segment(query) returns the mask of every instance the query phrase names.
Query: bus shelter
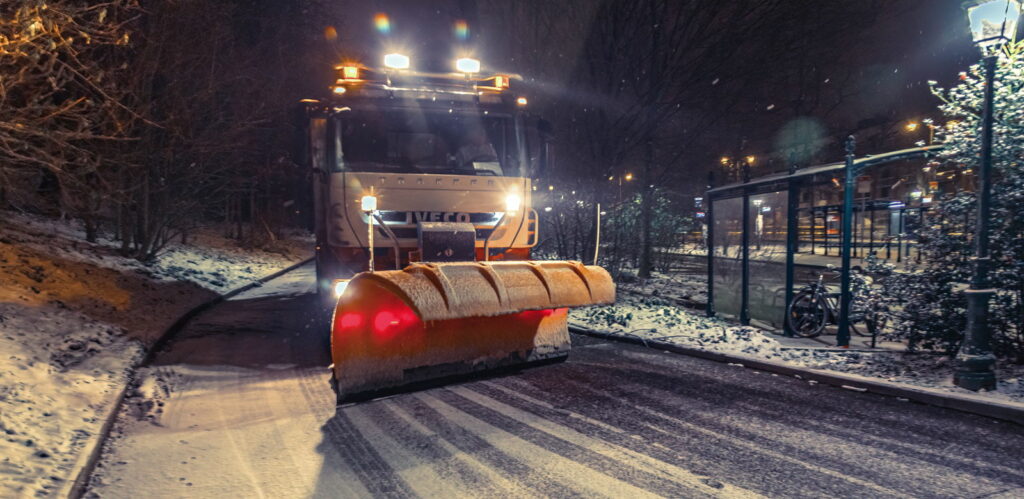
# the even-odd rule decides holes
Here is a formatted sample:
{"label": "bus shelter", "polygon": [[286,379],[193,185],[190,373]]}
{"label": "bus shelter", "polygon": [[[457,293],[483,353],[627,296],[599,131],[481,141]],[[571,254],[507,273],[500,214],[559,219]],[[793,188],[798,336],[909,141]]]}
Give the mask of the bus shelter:
{"label": "bus shelter", "polygon": [[[855,255],[864,258],[871,252],[884,259],[901,260],[911,255],[909,236],[913,223],[922,220],[937,183],[926,178],[909,180],[907,176],[886,177],[872,174],[883,166],[904,162],[912,165],[907,170],[928,172],[932,167],[920,166],[942,148],[941,144],[855,158],[850,140],[846,161],[803,168],[709,189],[706,194],[708,292],[707,315],[734,319],[745,325],[754,321],[761,325],[784,330],[788,334],[785,318],[787,304],[791,301],[795,289],[831,262],[842,269],[841,292],[849,297],[849,269]],[[841,316],[837,343],[844,346],[849,340],[848,326]]]}

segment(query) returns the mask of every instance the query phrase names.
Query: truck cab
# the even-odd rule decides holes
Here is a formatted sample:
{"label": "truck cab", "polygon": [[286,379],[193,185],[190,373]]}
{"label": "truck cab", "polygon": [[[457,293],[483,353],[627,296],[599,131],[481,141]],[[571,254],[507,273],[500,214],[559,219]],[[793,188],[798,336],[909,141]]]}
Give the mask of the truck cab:
{"label": "truck cab", "polygon": [[312,173],[318,290],[327,302],[339,295],[351,277],[362,271],[398,269],[417,261],[527,260],[537,242],[539,222],[532,205],[533,179],[546,168],[549,130],[545,122],[527,112],[527,99],[516,91],[520,80],[512,75],[479,73],[479,61],[460,58],[453,73],[423,73],[410,70],[408,56],[388,54],[381,69],[350,62],[337,66],[337,78],[328,97],[305,101],[307,156]]}

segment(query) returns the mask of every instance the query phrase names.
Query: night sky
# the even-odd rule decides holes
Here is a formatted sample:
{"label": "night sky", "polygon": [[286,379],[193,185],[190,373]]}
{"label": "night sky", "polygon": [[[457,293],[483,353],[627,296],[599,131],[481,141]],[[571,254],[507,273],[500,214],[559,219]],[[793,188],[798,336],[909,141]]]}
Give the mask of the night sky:
{"label": "night sky", "polygon": [[[830,161],[841,157],[841,138],[853,131],[861,143],[860,153],[873,153],[910,146],[924,137],[905,133],[900,128],[905,121],[933,117],[941,121],[936,111],[937,100],[931,95],[926,81],[935,79],[942,85],[952,85],[958,73],[978,59],[959,0],[891,0],[878,2],[867,26],[815,51],[824,61],[807,61],[808,66],[821,70],[826,86],[843,77],[845,98],[826,114],[818,108],[804,114],[787,113],[785,87],[780,87],[770,69],[759,73],[747,83],[749,97],[728,110],[728,118],[707,132],[679,170],[686,172],[706,171],[721,155],[753,154],[773,162],[759,165],[763,170],[784,168],[778,149],[787,126],[798,119],[817,127],[824,140],[810,162]],[[336,8],[337,18],[324,20],[324,25],[334,27],[339,36],[328,44],[333,58],[365,60],[372,64],[385,51],[406,51],[424,69],[445,70],[456,55],[472,54],[482,59],[485,70],[517,72],[541,90],[530,97],[535,111],[552,113],[552,101],[573,99],[581,106],[588,105],[586,96],[570,95],[567,81],[580,52],[587,49],[581,35],[587,29],[562,29],[562,38],[532,49],[521,45],[517,24],[503,18],[502,2],[456,0],[433,2],[383,0],[375,2],[341,2]],[[761,66],[779,56],[752,46],[730,63],[737,68]],[[862,2],[855,0],[806,3],[814,8],[804,14],[809,23],[826,22],[830,10]],[[563,72],[549,68],[531,75],[529,61],[514,55],[532,52],[563,62]],[[471,40],[460,45],[452,32],[452,24],[460,18],[469,21]],[[387,13],[391,31],[383,37],[372,21],[375,13]],[[587,11],[597,2],[582,2],[580,11]],[[552,86],[560,89],[554,95],[542,95]],[[585,12],[572,22],[585,22],[589,13]],[[827,68],[838,68],[834,76],[827,73]]]}

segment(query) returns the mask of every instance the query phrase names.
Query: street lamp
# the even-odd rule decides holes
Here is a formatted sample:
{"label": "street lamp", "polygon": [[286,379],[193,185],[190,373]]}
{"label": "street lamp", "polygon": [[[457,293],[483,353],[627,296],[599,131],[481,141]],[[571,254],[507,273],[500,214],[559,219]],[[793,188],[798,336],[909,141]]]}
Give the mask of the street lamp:
{"label": "street lamp", "polygon": [[[618,175],[618,204],[621,205],[622,201],[622,190],[623,180],[628,181],[632,181],[633,177],[633,173],[627,173],[624,175]],[[616,177],[610,176],[608,180],[612,180]]]}
{"label": "street lamp", "polygon": [[983,52],[988,49],[992,52],[1015,36],[1018,21],[1020,14],[1021,0],[974,0],[964,2],[969,20],[974,42],[982,48]]}
{"label": "street lamp", "polygon": [[928,128],[928,138],[927,145],[932,145],[934,139],[934,135],[936,127],[934,123],[929,117],[920,122],[914,121],[907,122],[904,126],[904,130],[909,133],[917,131],[922,125]]}
{"label": "street lamp", "polygon": [[992,148],[993,136],[994,80],[1000,46],[1014,36],[1021,6],[1019,0],[976,0],[965,3],[973,38],[984,56],[985,80],[982,125],[980,170],[978,176],[976,224],[974,242],[974,269],[969,289],[965,290],[967,301],[967,326],[957,360],[954,382],[957,386],[974,391],[982,389],[991,390],[996,388],[995,359],[992,349],[992,338],[988,323],[989,300],[995,292],[991,287],[988,277],[989,256],[989,238],[988,221],[990,213]]}
{"label": "street lamp", "polygon": [[729,177],[734,177],[738,181],[746,181],[746,176],[749,172],[749,167],[753,165],[757,158],[753,155],[736,157],[735,159],[728,156],[721,157],[719,161],[724,166]]}

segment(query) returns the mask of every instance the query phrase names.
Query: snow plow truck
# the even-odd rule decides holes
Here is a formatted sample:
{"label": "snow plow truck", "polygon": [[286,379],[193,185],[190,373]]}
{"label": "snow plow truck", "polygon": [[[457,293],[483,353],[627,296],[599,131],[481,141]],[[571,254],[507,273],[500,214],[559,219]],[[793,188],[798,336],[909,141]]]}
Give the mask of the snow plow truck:
{"label": "snow plow truck", "polygon": [[532,207],[533,181],[546,168],[550,125],[527,111],[527,99],[517,92],[521,80],[509,74],[482,74],[478,59],[460,58],[447,73],[413,71],[407,55],[393,53],[383,56],[383,66],[373,67],[356,63],[340,64],[329,97],[303,101],[306,149],[313,176],[317,289],[330,320],[333,383],[340,402],[370,398],[384,393],[442,382],[456,376],[499,368],[565,360],[571,347],[567,325],[567,308],[615,302],[615,287],[605,269],[572,261],[532,261],[531,250],[538,242],[538,214]]}

